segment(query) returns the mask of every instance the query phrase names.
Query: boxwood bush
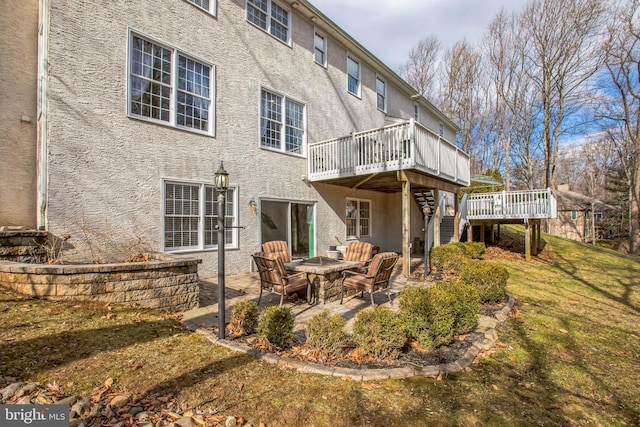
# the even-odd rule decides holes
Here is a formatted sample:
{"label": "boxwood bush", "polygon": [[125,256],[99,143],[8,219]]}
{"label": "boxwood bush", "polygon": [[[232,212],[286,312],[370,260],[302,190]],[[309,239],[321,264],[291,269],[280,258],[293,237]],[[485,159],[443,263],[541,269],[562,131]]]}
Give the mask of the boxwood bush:
{"label": "boxwood bush", "polygon": [[480,301],[480,296],[476,287],[461,281],[454,281],[450,282],[445,282],[440,285],[445,291],[453,296],[452,307],[455,313],[454,330],[454,335],[459,335],[467,333],[473,330],[476,324],[479,315]]}
{"label": "boxwood bush", "polygon": [[463,265],[469,258],[462,249],[460,245],[452,244],[445,244],[430,249],[430,265],[432,269],[444,273],[459,272]]}
{"label": "boxwood bush", "polygon": [[306,335],[307,339],[305,345],[306,348],[320,352],[332,357],[336,357],[341,353],[347,342],[345,330],[346,322],[339,314],[331,314],[330,311],[326,310],[312,317],[306,325]]}
{"label": "boxwood bush", "polygon": [[262,311],[259,317],[258,328],[258,337],[265,342],[278,348],[283,348],[290,344],[293,338],[294,322],[294,317],[291,309],[287,307],[271,306]]}
{"label": "boxwood bush", "polygon": [[387,309],[379,307],[363,309],[357,314],[353,327],[352,339],[363,351],[367,355],[376,360],[395,359],[399,357],[401,349],[405,345],[406,339],[405,327],[401,317],[397,312],[393,312]]}
{"label": "boxwood bush", "polygon": [[462,250],[464,254],[473,259],[480,259],[483,254],[484,254],[486,250],[486,245],[482,242],[461,242],[453,244],[459,246]]}
{"label": "boxwood bush", "polygon": [[227,328],[229,332],[236,336],[248,335],[254,333],[258,325],[259,313],[258,307],[254,302],[248,301],[242,301],[233,306],[232,310],[230,323]]}
{"label": "boxwood bush", "polygon": [[508,271],[502,266],[493,262],[473,260],[465,264],[464,267],[460,273],[462,281],[476,287],[479,293],[480,299],[482,303],[497,303],[503,301],[506,290],[506,286],[509,275]]}

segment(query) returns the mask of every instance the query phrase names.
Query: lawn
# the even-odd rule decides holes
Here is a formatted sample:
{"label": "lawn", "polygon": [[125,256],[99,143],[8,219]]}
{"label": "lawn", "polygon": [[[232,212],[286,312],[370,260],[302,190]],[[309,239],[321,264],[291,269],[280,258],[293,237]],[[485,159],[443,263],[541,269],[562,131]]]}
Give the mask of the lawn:
{"label": "lawn", "polygon": [[[262,421],[269,426],[286,425],[348,426],[359,425],[515,426],[522,425],[567,426],[640,426],[640,330],[637,325],[640,314],[640,260],[613,251],[543,235],[544,251],[528,263],[515,255],[496,259],[511,272],[507,291],[518,299],[513,315],[499,328],[500,341],[494,349],[484,353],[470,369],[445,378],[416,378],[365,383],[300,373],[257,361],[246,355],[225,350],[184,329],[177,319],[163,312],[91,304],[63,303],[20,299],[0,291],[0,376],[12,376],[44,384],[55,383],[67,394],[87,394],[111,377],[117,390],[136,396],[172,394],[185,410],[195,408],[213,410],[216,414],[240,416],[257,426]],[[504,241],[522,239],[522,229],[510,227],[502,232]]]}

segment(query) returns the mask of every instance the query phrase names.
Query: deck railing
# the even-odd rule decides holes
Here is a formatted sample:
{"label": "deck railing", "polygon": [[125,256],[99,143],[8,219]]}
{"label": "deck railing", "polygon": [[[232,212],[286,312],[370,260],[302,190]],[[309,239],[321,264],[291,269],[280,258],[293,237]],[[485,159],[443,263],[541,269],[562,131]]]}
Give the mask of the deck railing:
{"label": "deck railing", "polygon": [[527,218],[534,219],[557,218],[557,209],[556,200],[550,189],[544,190],[501,191],[503,192],[469,194],[466,201],[467,209],[467,219],[471,220],[476,219],[522,219]]}
{"label": "deck railing", "polygon": [[312,181],[316,181],[402,169],[414,169],[466,186],[470,184],[469,156],[448,141],[411,119],[407,122],[383,127],[378,129],[352,133],[351,135],[309,145],[308,166],[308,178]]}

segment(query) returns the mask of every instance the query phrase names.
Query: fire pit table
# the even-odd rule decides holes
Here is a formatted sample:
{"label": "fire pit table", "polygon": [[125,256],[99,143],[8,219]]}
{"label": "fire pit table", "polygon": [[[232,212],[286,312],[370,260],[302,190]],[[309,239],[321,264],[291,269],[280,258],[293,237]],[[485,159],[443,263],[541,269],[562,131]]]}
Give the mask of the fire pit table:
{"label": "fire pit table", "polygon": [[309,273],[312,286],[312,293],[316,302],[320,300],[324,303],[340,299],[340,287],[343,271],[353,269],[360,267],[360,262],[343,261],[321,256],[307,259],[285,263],[285,267],[288,271]]}

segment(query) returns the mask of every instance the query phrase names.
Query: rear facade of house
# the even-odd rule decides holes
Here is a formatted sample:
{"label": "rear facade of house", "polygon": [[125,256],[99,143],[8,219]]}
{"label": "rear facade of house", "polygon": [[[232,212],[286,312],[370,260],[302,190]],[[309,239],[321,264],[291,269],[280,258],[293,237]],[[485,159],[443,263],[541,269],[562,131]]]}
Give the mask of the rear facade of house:
{"label": "rear facade of house", "polygon": [[[367,240],[383,250],[406,252],[406,242],[423,235],[423,211],[417,203],[407,204],[400,187],[366,186],[382,175],[400,180],[399,170],[374,171],[356,180],[324,182],[309,176],[312,145],[366,130],[405,123],[418,127],[454,153],[468,173],[468,158],[454,150],[456,125],[370,53],[306,1],[238,0],[163,0],[158,2],[57,0],[19,1],[11,13],[21,14],[30,37],[29,61],[20,47],[5,45],[2,50],[22,67],[27,78],[17,89],[31,95],[22,111],[15,111],[3,98],[1,111],[12,110],[13,116],[2,124],[7,142],[18,148],[24,161],[19,164],[1,160],[3,206],[0,224],[39,227],[58,237],[69,236],[68,256],[88,261],[120,259],[142,250],[190,254],[202,259],[200,276],[212,275],[217,271],[217,212],[214,174],[223,161],[231,182],[227,195],[226,270],[229,274],[251,270],[250,254],[260,249],[262,241],[286,240],[294,257],[321,255],[331,246],[347,245],[350,240]],[[469,182],[465,176],[444,178],[421,173],[433,187],[455,192]],[[4,180],[4,174],[25,183],[21,188]],[[395,156],[411,156],[406,145]],[[329,160],[315,156],[314,165]]]}

